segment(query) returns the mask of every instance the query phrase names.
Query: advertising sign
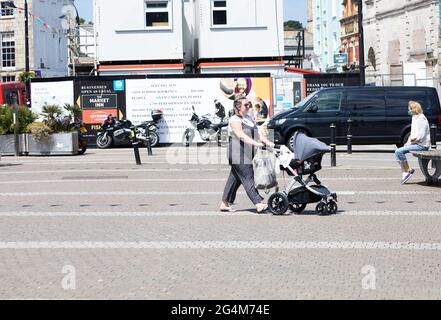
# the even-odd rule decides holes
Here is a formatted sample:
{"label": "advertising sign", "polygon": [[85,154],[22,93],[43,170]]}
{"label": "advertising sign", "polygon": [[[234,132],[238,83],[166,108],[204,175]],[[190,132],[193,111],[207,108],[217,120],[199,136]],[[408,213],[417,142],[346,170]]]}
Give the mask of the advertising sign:
{"label": "advertising sign", "polygon": [[357,73],[337,73],[333,74],[312,74],[304,75],[306,86],[306,95],[309,95],[323,88],[328,88],[350,86],[360,86],[360,75]]}
{"label": "advertising sign", "polygon": [[74,105],[74,85],[72,80],[65,80],[67,81],[43,82],[31,82],[31,91],[32,111],[36,114],[40,115],[43,105],[57,105],[63,108],[66,104],[70,105]]}
{"label": "advertising sign", "polygon": [[125,106],[125,80],[113,80],[102,78],[84,80],[80,79],[75,82],[75,103],[83,109],[83,123],[90,125],[92,130],[100,130],[100,126],[109,113],[120,119],[124,119],[126,113]]}
{"label": "advertising sign", "polygon": [[346,53],[341,53],[337,54],[334,54],[334,64],[337,65],[347,65],[348,63],[348,54]]}
{"label": "advertising sign", "polygon": [[102,95],[82,95],[81,98],[81,105],[83,109],[84,110],[88,109],[117,108],[117,103],[118,99],[116,94],[104,94]]}
{"label": "advertising sign", "polygon": [[109,114],[117,115],[118,111],[117,109],[100,109],[98,110],[83,110],[83,122],[86,123],[91,124],[91,123],[95,124],[97,123],[102,124],[106,119]]}
{"label": "advertising sign", "polygon": [[[253,106],[249,113],[260,123],[266,120],[272,112],[271,107],[271,79],[267,77],[239,78],[198,78],[130,79],[126,79],[126,102],[127,118],[135,124],[139,124],[147,120],[151,120],[151,111],[155,109],[162,109],[164,116],[159,126],[160,143],[181,143],[183,134],[187,128],[191,125],[189,120],[192,116],[192,106],[196,113],[199,117],[206,115],[213,123],[218,123],[222,120],[215,115],[217,106],[223,106],[226,116],[232,108],[235,95],[241,93],[248,97]],[[201,142],[200,137],[196,133],[195,142]]]}

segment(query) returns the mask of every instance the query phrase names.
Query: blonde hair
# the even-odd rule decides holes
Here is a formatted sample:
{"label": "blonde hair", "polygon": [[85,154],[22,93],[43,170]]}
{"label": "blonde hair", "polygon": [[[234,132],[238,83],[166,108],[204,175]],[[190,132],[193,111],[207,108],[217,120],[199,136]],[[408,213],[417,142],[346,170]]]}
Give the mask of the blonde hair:
{"label": "blonde hair", "polygon": [[421,104],[415,101],[409,101],[408,107],[414,112],[417,114],[422,114],[423,112],[423,110]]}

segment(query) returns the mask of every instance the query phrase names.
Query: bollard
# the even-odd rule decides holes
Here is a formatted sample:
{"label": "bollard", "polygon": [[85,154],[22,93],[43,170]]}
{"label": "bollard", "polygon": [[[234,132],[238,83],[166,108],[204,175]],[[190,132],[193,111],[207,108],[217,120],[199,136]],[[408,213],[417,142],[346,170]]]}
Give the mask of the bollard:
{"label": "bollard", "polygon": [[331,167],[336,167],[336,126],[333,122],[330,126],[331,132],[331,139],[330,143],[331,149]]}
{"label": "bollard", "polygon": [[150,132],[149,127],[147,124],[145,126],[146,138],[147,155],[151,156],[153,155],[152,150],[150,136]]}
{"label": "bollard", "polygon": [[134,151],[136,163],[137,165],[141,165],[141,160],[139,150],[139,144],[138,140],[136,136],[135,128],[133,125],[131,128],[131,133],[132,143]]}
{"label": "bollard", "polygon": [[347,121],[348,125],[347,142],[347,154],[352,154],[352,140],[351,129],[351,125],[353,121],[352,119],[348,119]]}
{"label": "bollard", "polygon": [[430,128],[431,134],[431,148],[433,149],[437,149],[437,136],[436,138],[437,132],[437,126],[434,124],[432,124]]}
{"label": "bollard", "polygon": [[20,155],[20,151],[19,130],[19,122],[18,111],[19,113],[18,106],[18,97],[16,93],[12,92],[10,95],[12,102],[12,103],[14,110],[13,116],[14,130],[14,151],[15,157],[19,157]]}

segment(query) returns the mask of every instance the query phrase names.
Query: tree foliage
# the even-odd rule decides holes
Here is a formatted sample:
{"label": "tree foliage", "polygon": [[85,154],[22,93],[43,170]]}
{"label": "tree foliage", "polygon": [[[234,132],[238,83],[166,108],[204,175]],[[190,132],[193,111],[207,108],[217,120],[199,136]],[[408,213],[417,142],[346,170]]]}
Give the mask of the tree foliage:
{"label": "tree foliage", "polygon": [[291,20],[284,22],[284,30],[287,31],[292,31],[299,30],[303,29],[303,27],[302,23],[296,20]]}
{"label": "tree foliage", "polygon": [[[14,120],[13,122],[14,108],[11,106],[0,107],[0,134],[10,134],[14,133]],[[27,133],[27,126],[32,123],[36,120],[38,116],[32,112],[29,108],[23,107],[18,107],[19,133]]]}

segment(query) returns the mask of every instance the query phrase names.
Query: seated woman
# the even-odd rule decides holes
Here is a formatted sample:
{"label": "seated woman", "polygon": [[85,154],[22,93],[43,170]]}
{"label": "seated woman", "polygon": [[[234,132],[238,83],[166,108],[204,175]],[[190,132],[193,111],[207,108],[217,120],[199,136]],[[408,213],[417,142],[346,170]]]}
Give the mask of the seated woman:
{"label": "seated woman", "polygon": [[410,101],[408,105],[409,110],[409,114],[412,118],[411,131],[409,139],[403,147],[396,150],[395,155],[396,159],[400,165],[402,169],[402,177],[401,184],[404,184],[410,180],[416,170],[410,168],[406,156],[407,153],[415,151],[426,151],[429,149],[431,140],[430,133],[430,129],[428,121],[424,114],[420,103],[414,101]]}

